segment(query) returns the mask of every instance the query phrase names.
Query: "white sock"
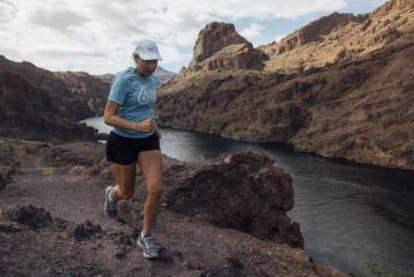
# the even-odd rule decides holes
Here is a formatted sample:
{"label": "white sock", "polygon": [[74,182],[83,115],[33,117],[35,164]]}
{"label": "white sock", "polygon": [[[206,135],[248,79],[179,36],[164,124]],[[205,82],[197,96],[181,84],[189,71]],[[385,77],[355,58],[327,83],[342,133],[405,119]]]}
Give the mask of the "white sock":
{"label": "white sock", "polygon": [[109,194],[109,197],[108,197],[111,202],[113,201],[117,201],[117,199],[116,199],[112,196],[113,188],[112,188]]}

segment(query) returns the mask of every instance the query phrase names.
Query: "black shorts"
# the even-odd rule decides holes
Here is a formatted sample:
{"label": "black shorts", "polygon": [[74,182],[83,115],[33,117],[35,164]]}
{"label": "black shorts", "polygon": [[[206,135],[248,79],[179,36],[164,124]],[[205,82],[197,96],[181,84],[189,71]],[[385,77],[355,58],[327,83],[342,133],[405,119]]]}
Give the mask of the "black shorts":
{"label": "black shorts", "polygon": [[159,139],[157,134],[155,133],[147,137],[141,138],[130,138],[121,136],[113,132],[111,132],[108,138],[106,146],[106,153],[107,161],[123,165],[128,165],[137,161],[138,154],[143,151],[156,150],[160,150]]}

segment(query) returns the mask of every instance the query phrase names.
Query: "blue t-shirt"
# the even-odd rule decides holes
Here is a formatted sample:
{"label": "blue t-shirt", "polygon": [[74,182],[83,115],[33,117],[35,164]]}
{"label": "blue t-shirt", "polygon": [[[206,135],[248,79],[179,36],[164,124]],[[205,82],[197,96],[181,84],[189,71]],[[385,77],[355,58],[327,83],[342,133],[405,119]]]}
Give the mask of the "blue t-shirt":
{"label": "blue t-shirt", "polygon": [[[147,78],[141,76],[135,73],[135,69],[131,67],[117,74],[112,81],[108,100],[119,104],[118,115],[122,118],[131,121],[138,122],[155,115],[154,106],[157,98],[156,89],[158,82],[157,78],[152,75]],[[140,132],[122,128],[114,127],[114,132],[121,136],[132,138],[140,138],[148,136],[152,134],[147,132]]]}

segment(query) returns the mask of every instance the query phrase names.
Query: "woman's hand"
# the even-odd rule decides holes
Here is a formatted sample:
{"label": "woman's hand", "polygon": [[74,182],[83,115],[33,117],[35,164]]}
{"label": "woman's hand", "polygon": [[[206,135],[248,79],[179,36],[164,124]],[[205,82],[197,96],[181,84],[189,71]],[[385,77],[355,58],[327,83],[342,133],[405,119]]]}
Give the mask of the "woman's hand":
{"label": "woman's hand", "polygon": [[147,118],[142,121],[136,123],[135,131],[146,132],[155,132],[157,128],[157,127],[152,118]]}

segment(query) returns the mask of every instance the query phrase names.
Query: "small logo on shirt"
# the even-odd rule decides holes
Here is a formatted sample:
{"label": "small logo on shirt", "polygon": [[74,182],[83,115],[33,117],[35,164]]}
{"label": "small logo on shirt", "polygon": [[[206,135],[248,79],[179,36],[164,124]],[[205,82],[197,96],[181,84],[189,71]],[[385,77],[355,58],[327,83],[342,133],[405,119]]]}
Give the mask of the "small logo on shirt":
{"label": "small logo on shirt", "polygon": [[154,89],[150,88],[147,86],[141,85],[139,89],[138,95],[137,98],[139,104],[142,105],[146,105],[152,102],[155,102],[155,94],[156,96]]}

